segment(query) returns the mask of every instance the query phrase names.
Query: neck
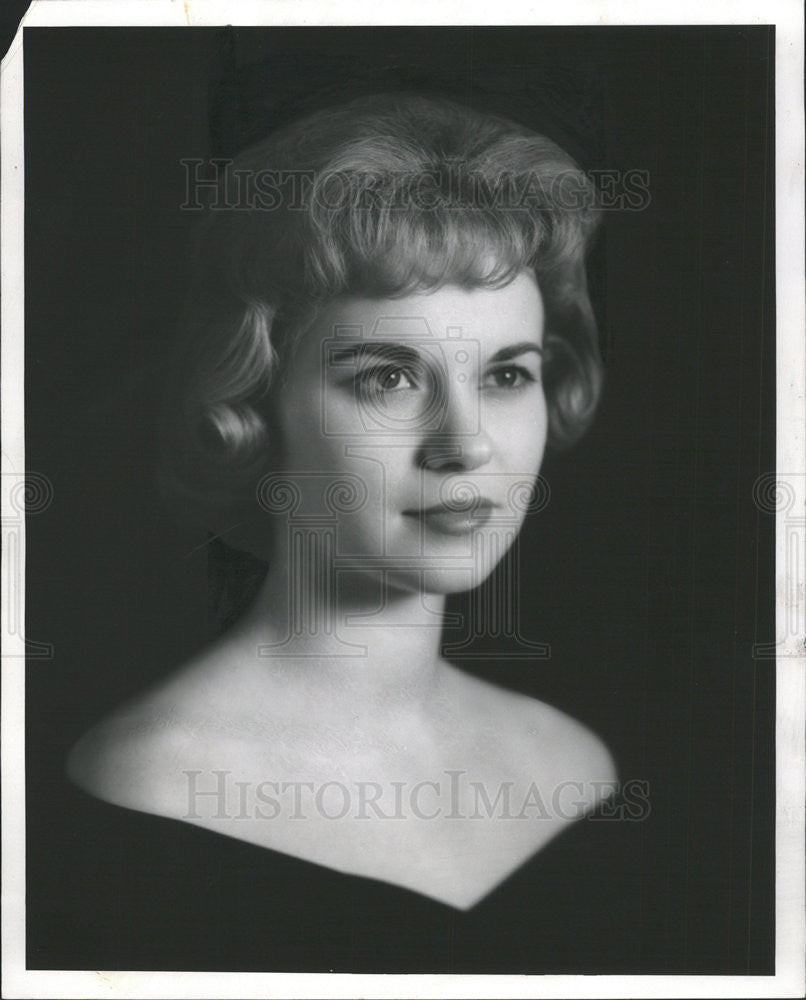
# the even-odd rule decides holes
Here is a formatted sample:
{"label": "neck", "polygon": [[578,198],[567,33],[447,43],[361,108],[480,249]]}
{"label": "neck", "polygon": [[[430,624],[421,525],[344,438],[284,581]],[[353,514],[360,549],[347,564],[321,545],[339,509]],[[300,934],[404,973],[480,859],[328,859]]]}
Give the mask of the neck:
{"label": "neck", "polygon": [[325,539],[311,533],[306,556],[293,560],[284,552],[274,554],[265,580],[253,604],[231,631],[232,638],[258,652],[250,658],[258,668],[270,665],[308,683],[325,683],[329,693],[345,692],[354,698],[385,704],[427,702],[433,693],[441,668],[440,648],[445,600],[444,596],[396,588],[381,569],[372,574],[362,571],[335,571]]}

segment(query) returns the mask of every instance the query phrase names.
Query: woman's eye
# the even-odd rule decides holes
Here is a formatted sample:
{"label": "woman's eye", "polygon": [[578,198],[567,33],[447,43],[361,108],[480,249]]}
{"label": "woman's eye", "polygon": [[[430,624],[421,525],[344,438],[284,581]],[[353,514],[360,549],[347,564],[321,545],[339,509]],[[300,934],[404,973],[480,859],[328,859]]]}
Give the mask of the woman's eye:
{"label": "woman's eye", "polygon": [[538,381],[531,371],[521,366],[513,365],[508,365],[496,369],[489,373],[487,377],[489,384],[496,388],[511,389],[521,388],[527,384]]}
{"label": "woman's eye", "polygon": [[413,373],[404,368],[395,366],[384,366],[359,373],[357,377],[357,383],[364,392],[375,393],[382,393],[413,389],[417,389],[417,381]]}

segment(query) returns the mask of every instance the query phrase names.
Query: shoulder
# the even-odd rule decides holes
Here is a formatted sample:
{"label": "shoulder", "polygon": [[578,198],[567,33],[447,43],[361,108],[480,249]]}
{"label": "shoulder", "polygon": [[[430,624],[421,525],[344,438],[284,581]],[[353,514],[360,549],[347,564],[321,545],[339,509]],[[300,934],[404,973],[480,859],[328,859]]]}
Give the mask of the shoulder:
{"label": "shoulder", "polygon": [[230,662],[208,655],[192,660],[160,683],[106,715],[78,740],[66,758],[66,774],[73,783],[97,798],[123,807],[174,818],[185,813],[189,783],[194,773],[215,777],[221,770],[234,773],[250,763],[267,768],[277,751],[277,734],[276,713],[266,701],[235,696],[237,688],[219,664]]}
{"label": "shoulder", "polygon": [[501,723],[510,734],[512,752],[524,762],[524,769],[532,773],[543,791],[567,797],[573,796],[584,811],[593,809],[616,792],[619,779],[618,767],[613,753],[603,738],[586,724],[554,706],[525,694],[508,692],[506,699],[500,702],[502,714]]}
{"label": "shoulder", "polygon": [[530,720],[527,734],[534,753],[546,762],[555,794],[567,798],[572,797],[585,812],[593,809],[616,792],[619,779],[618,767],[613,753],[601,736],[583,722],[550,705],[531,699]]}
{"label": "shoulder", "polygon": [[216,650],[213,644],[150,688],[111,711],[81,736],[69,753],[66,762],[67,776],[84,791],[113,804],[155,813],[170,812],[184,768],[197,766],[204,752],[227,742],[230,735],[227,728],[227,686],[215,678]]}
{"label": "shoulder", "polygon": [[486,717],[501,734],[508,734],[513,749],[531,761],[537,756],[547,767],[593,775],[600,781],[615,783],[618,779],[618,771],[614,756],[604,740],[589,726],[553,705],[526,694],[502,687],[489,681],[466,674],[458,668],[450,667],[450,676],[454,687],[450,692],[469,718]]}
{"label": "shoulder", "polygon": [[85,733],[72,748],[66,760],[66,773],[73,783],[95,797],[113,804],[149,812],[164,813],[169,805],[171,768],[165,762],[179,762],[183,758],[189,737],[186,727],[168,714],[145,714],[127,705],[103,718]]}

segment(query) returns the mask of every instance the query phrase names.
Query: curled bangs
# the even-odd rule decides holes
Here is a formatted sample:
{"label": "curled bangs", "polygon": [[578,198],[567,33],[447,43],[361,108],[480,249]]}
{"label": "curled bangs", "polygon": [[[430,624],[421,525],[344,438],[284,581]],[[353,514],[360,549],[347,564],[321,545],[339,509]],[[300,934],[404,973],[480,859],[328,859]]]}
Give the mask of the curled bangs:
{"label": "curled bangs", "polygon": [[324,297],[344,290],[357,291],[373,296],[394,298],[419,290],[434,290],[444,285],[501,287],[511,281],[534,257],[534,240],[531,233],[524,233],[516,227],[502,226],[495,220],[457,214],[438,216],[432,214],[395,218],[380,228],[365,216],[353,215],[341,221],[340,232],[329,231],[310,247],[310,272]]}
{"label": "curled bangs", "polygon": [[[312,190],[308,210],[305,250],[306,294],[322,301],[345,292],[394,297],[454,284],[466,287],[503,287],[524,268],[550,272],[579,254],[595,221],[595,210],[588,206],[572,212],[547,200],[537,206],[524,204],[529,177],[505,177],[490,185],[487,177],[465,178],[459,192],[445,192],[443,181],[435,183],[432,172],[406,177],[406,187],[398,180],[378,188],[377,184],[356,185],[353,173],[351,195],[332,201],[333,176],[326,177]],[[499,202],[502,189],[508,194],[509,204],[489,204],[491,186]],[[411,196],[412,189],[417,191],[419,205]]]}

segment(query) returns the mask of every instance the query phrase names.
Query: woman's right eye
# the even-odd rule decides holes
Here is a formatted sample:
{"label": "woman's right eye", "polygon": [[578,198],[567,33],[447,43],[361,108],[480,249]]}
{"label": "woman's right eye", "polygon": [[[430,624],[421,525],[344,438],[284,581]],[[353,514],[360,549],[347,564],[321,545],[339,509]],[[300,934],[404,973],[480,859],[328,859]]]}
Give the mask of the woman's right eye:
{"label": "woman's right eye", "polygon": [[409,369],[399,366],[385,365],[360,371],[355,378],[356,385],[363,393],[371,395],[418,389],[418,381],[416,375]]}

